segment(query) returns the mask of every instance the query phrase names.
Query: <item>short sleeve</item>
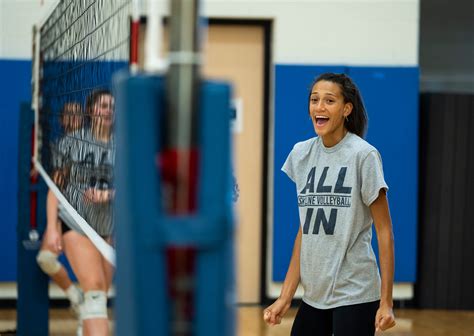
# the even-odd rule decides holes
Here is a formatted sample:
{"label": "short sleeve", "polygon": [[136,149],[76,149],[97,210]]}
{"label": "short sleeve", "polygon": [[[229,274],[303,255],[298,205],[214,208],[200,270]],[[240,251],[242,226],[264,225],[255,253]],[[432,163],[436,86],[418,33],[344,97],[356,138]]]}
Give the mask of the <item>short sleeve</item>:
{"label": "short sleeve", "polygon": [[61,166],[61,156],[59,152],[58,143],[54,142],[50,144],[51,162],[51,166],[53,171],[59,169]]}
{"label": "short sleeve", "polygon": [[287,174],[287,175],[292,181],[296,183],[295,177],[294,162],[294,154],[295,148],[293,148],[291,152],[289,154],[286,160],[281,169],[283,172]]}
{"label": "short sleeve", "polygon": [[55,142],[50,145],[51,147],[51,154],[52,166],[53,170],[57,170],[63,168],[64,165],[66,160],[65,155],[66,157],[66,140],[63,138],[57,142]]}
{"label": "short sleeve", "polygon": [[362,162],[361,169],[361,194],[362,200],[366,206],[370,206],[377,198],[381,189],[385,189],[387,192],[388,187],[384,179],[383,169],[380,154],[376,150],[372,150],[366,157]]}

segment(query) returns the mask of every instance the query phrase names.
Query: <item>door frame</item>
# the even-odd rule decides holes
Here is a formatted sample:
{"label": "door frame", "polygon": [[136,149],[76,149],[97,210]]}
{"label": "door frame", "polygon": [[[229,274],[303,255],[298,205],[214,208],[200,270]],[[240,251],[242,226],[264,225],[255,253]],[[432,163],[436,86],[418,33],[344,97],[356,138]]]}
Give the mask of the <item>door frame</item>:
{"label": "door frame", "polygon": [[258,26],[263,28],[264,37],[263,84],[263,104],[262,108],[263,114],[262,147],[262,189],[261,202],[262,206],[261,213],[261,221],[262,225],[261,230],[260,254],[261,260],[259,292],[259,303],[261,304],[270,301],[266,294],[267,260],[267,246],[269,221],[273,218],[269,212],[273,210],[273,206],[269,208],[271,191],[270,186],[272,186],[273,166],[269,166],[273,161],[273,154],[270,149],[273,147],[273,114],[270,113],[273,105],[271,103],[273,86],[271,84],[271,80],[274,75],[274,68],[272,65],[272,44],[273,20],[269,19],[252,19],[230,18],[208,18],[208,25],[229,25],[252,26]]}

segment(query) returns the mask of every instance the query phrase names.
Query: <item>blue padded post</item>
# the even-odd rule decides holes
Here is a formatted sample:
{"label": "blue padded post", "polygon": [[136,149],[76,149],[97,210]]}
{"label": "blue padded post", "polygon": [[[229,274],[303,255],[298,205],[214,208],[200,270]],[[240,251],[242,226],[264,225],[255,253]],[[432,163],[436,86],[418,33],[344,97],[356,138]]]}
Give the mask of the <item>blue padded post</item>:
{"label": "blue padded post", "polygon": [[233,226],[230,157],[229,115],[230,111],[230,87],[222,83],[204,83],[201,88],[200,109],[198,210],[194,216],[170,217],[163,213],[161,203],[160,173],[156,161],[160,148],[162,118],[164,110],[164,81],[162,77],[148,76],[131,77],[126,74],[119,74],[115,79],[117,114],[116,204],[117,262],[117,298],[116,303],[117,335],[170,335],[169,314],[169,304],[167,294],[165,248],[169,245],[191,245],[197,248],[195,304],[193,335],[235,335]]}
{"label": "blue padded post", "polygon": [[164,257],[152,243],[155,222],[160,215],[160,198],[156,191],[160,188],[155,159],[158,152],[160,136],[159,126],[163,101],[163,82],[162,78],[146,77],[131,77],[121,74],[116,79],[116,93],[117,119],[116,186],[117,190],[115,204],[117,251],[116,301],[117,335],[146,335],[161,334],[156,330],[167,327],[166,285],[165,262]]}
{"label": "blue padded post", "polygon": [[17,335],[26,336],[45,336],[49,335],[48,323],[49,311],[48,278],[37,265],[36,258],[40,245],[39,237],[30,237],[30,192],[34,190],[37,192],[37,223],[39,231],[44,230],[46,219],[45,203],[46,187],[41,178],[36,185],[31,185],[30,180],[31,158],[31,140],[34,114],[29,104],[22,104],[20,111],[19,138],[18,179],[19,188],[18,193],[18,214],[17,235],[18,239],[17,248],[18,255],[17,262],[17,286],[18,290],[17,301]]}

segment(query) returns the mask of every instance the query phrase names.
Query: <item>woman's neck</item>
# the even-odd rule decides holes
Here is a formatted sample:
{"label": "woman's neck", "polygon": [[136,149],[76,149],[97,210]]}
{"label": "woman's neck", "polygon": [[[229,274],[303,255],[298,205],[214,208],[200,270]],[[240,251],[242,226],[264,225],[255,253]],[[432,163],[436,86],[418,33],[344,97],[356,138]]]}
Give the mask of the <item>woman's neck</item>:
{"label": "woman's neck", "polygon": [[95,139],[103,142],[107,142],[110,140],[111,134],[111,129],[108,127],[97,127],[99,128],[94,128],[92,129],[92,133]]}
{"label": "woman's neck", "polygon": [[321,137],[323,142],[324,146],[329,148],[334,146],[338,144],[346,135],[348,131],[345,127],[341,127],[343,128],[336,130],[336,131]]}

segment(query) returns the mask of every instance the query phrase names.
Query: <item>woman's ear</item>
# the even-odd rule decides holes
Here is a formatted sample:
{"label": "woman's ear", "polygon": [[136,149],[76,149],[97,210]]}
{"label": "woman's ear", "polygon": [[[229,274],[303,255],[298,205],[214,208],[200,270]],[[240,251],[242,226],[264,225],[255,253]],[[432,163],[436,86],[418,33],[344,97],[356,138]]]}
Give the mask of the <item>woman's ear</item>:
{"label": "woman's ear", "polygon": [[352,112],[353,108],[353,104],[349,102],[345,104],[343,112],[344,116],[345,117],[349,116]]}

